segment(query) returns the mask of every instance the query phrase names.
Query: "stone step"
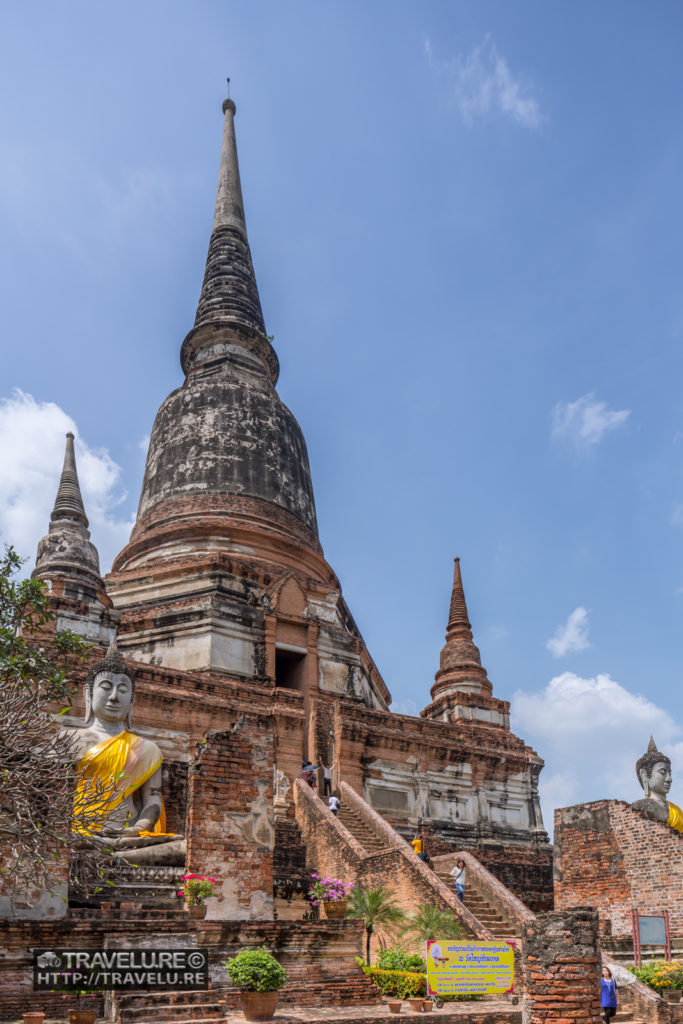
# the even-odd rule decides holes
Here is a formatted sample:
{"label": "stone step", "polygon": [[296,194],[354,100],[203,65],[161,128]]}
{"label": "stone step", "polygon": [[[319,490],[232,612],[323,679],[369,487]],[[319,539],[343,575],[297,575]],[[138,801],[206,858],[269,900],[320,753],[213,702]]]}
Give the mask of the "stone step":
{"label": "stone step", "polygon": [[186,1007],[198,1004],[220,1002],[224,1004],[226,989],[219,994],[219,990],[215,989],[207,990],[194,990],[150,993],[146,992],[119,993],[118,998],[119,1006],[125,1010],[149,1006],[151,1001],[157,1006],[182,1006]]}
{"label": "stone step", "polygon": [[[203,1020],[219,1020],[225,1015],[225,1002],[208,1002],[184,1005],[164,1005],[154,1008],[154,1019],[158,1020],[161,1014],[164,1020],[178,1022],[185,1021],[195,1016]],[[121,1023],[135,1024],[150,1019],[150,1005],[148,1000],[147,1005],[121,1010]]]}

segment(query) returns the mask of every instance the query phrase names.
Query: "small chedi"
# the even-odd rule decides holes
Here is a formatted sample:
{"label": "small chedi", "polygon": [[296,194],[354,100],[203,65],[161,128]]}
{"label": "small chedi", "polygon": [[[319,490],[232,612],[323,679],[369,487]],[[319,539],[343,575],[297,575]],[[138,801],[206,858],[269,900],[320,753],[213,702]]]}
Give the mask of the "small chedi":
{"label": "small chedi", "polygon": [[116,851],[117,857],[139,864],[183,865],[185,858],[185,842],[182,836],[165,832],[165,815],[161,792],[161,774],[162,754],[156,743],[131,732],[131,716],[135,695],[134,680],[121,656],[113,639],[104,659],[92,667],[84,684],[85,718],[82,726],[67,730],[74,737],[81,759],[79,763],[83,776],[78,797],[84,806],[99,804],[107,818],[96,838]]}
{"label": "small chedi", "polygon": [[646,813],[667,824],[679,832],[683,832],[683,811],[675,804],[666,799],[672,783],[671,761],[669,757],[658,750],[654,740],[651,735],[647,751],[636,763],[636,773],[640,784],[644,791],[644,798],[633,803],[633,808]]}

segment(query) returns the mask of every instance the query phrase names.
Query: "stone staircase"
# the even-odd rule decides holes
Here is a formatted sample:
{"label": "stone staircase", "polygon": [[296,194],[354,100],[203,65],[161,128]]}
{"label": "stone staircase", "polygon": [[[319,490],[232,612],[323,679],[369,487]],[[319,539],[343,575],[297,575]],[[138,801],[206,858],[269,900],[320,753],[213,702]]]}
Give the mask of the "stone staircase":
{"label": "stone staircase", "polygon": [[[464,903],[472,913],[493,935],[497,939],[509,941],[519,941],[514,934],[515,929],[511,926],[509,921],[481,892],[477,891],[476,884],[471,872],[468,874]],[[437,868],[435,873],[449,888],[453,887],[452,878],[448,868]]]}
{"label": "stone staircase", "polygon": [[[199,1024],[206,1021],[223,1020],[229,1011],[238,1010],[240,1005],[239,994],[236,989],[215,987],[204,991],[158,993],[119,993],[115,1002],[114,1021],[118,1024]],[[280,990],[279,1006],[284,1007],[335,1007],[378,1006],[382,1000],[379,991],[371,980],[352,962],[343,968],[331,971],[314,964],[301,965],[284,963],[288,977],[286,985]]]}
{"label": "stone staircase", "polygon": [[308,889],[311,883],[310,872],[306,865],[306,851],[299,828],[295,821],[275,819],[275,842],[273,854],[273,879],[274,919],[280,921],[317,919],[318,915],[317,908],[313,908],[308,898]]}
{"label": "stone staircase", "polygon": [[650,1024],[641,1018],[636,1016],[634,1017],[628,1008],[624,1009],[619,1008],[615,1017],[611,1019],[619,1024]]}
{"label": "stone staircase", "polygon": [[388,842],[366,823],[357,810],[347,804],[340,807],[338,819],[360,844],[368,855],[388,848]]}
{"label": "stone staircase", "polygon": [[142,1024],[152,1020],[157,1024],[161,1021],[184,1023],[219,1020],[225,1016],[226,1004],[226,994],[219,995],[217,989],[204,991],[174,992],[164,993],[122,993],[118,995],[115,1021],[124,1024]]}

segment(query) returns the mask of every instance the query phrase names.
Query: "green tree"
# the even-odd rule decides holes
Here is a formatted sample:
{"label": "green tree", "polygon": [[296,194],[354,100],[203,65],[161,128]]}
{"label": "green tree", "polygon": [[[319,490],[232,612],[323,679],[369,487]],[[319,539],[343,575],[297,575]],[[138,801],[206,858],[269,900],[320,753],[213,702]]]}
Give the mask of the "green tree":
{"label": "green tree", "polygon": [[0,558],[0,768],[0,891],[13,898],[29,891],[53,889],[56,862],[62,860],[74,846],[89,846],[85,839],[75,841],[73,830],[97,831],[98,813],[81,815],[74,811],[74,791],[80,778],[73,738],[56,728],[55,719],[69,708],[73,687],[68,678],[91,645],[69,630],[56,631],[46,588],[40,580],[18,578],[22,560],[10,546]]}
{"label": "green tree", "polygon": [[443,910],[432,904],[420,904],[407,921],[403,930],[404,934],[412,936],[421,942],[438,937],[447,938],[457,938],[464,934],[463,927],[451,911]]}
{"label": "green tree", "polygon": [[389,933],[396,929],[405,919],[405,914],[396,901],[394,895],[388,890],[382,887],[375,889],[368,889],[361,887],[356,887],[348,899],[347,917],[362,919],[366,932],[366,963],[370,965],[371,951],[371,936],[378,926],[383,926]]}

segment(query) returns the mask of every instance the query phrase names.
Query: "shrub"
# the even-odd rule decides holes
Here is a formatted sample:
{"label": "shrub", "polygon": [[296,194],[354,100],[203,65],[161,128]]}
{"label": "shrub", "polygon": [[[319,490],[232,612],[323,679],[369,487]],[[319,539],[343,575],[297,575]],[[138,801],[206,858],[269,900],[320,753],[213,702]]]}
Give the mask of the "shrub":
{"label": "shrub", "polygon": [[287,979],[286,971],[264,946],[256,949],[244,950],[229,960],[223,962],[226,970],[232,981],[233,985],[246,991],[259,992],[269,992],[279,990]]}
{"label": "shrub", "polygon": [[423,957],[419,954],[411,954],[397,947],[391,947],[381,951],[378,956],[377,961],[377,966],[382,969],[426,973],[426,963]]}
{"label": "shrub", "polygon": [[[426,996],[427,990],[427,978],[426,973],[410,971],[382,969],[376,966],[369,966],[359,957],[354,957],[355,961],[361,968],[375,983],[383,995],[396,998],[405,999],[415,997]],[[440,997],[445,1002],[478,1001],[484,997],[480,994],[466,994],[464,995],[444,995]]]}
{"label": "shrub", "polygon": [[630,971],[641,981],[657,992],[667,989],[683,989],[683,964],[678,961],[668,961],[661,959],[657,959],[644,964],[640,968],[634,967],[629,967]]}
{"label": "shrub", "polygon": [[375,966],[367,966],[359,957],[355,960],[363,970],[375,983],[383,995],[404,999],[426,995],[426,974],[420,973],[396,970],[384,970]]}

